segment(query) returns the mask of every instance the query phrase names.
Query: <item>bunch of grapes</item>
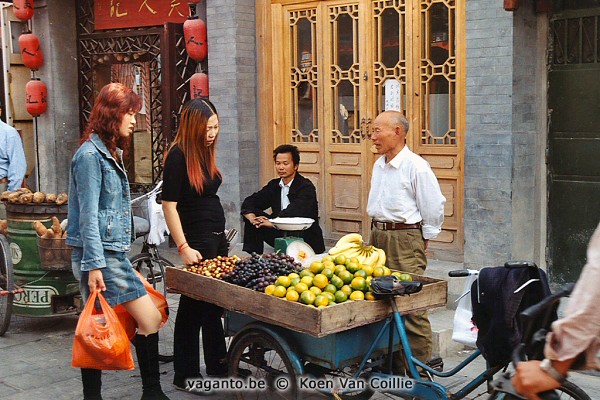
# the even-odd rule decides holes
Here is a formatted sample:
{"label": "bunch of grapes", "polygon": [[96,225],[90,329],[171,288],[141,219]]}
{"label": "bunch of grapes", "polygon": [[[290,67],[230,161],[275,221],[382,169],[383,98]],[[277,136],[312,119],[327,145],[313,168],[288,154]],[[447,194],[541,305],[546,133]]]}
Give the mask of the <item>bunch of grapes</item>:
{"label": "bunch of grapes", "polygon": [[301,268],[301,264],[294,261],[293,257],[282,254],[269,254],[259,255],[253,252],[250,257],[245,258],[238,260],[233,270],[229,273],[224,275],[222,279],[228,282],[254,290],[262,291],[269,285],[274,283],[279,275],[287,275],[293,272],[298,272]]}

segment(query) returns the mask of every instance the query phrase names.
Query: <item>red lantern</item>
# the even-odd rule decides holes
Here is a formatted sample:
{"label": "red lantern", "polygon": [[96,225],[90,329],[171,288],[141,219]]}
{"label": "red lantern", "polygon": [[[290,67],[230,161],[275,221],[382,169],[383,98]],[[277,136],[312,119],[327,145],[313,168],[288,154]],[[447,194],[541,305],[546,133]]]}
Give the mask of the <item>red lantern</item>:
{"label": "red lantern", "polygon": [[47,108],[47,90],[46,85],[37,78],[34,78],[26,84],[26,109],[28,113],[35,117],[39,116],[45,112]]}
{"label": "red lantern", "polygon": [[199,62],[205,59],[207,55],[207,30],[205,22],[196,16],[187,18],[183,25],[186,50],[189,56],[195,61]]}
{"label": "red lantern", "polygon": [[19,36],[19,43],[23,64],[29,68],[33,70],[38,70],[43,63],[43,55],[40,47],[40,43],[38,37],[31,33],[26,33]]}
{"label": "red lantern", "polygon": [[191,99],[194,99],[202,97],[209,97],[209,89],[208,78],[207,74],[201,72],[199,73],[194,73],[190,79],[190,91]]}
{"label": "red lantern", "polygon": [[504,9],[507,11],[516,11],[519,7],[519,0],[504,0]]}
{"label": "red lantern", "polygon": [[13,0],[13,9],[15,16],[21,20],[28,20],[32,18],[34,14],[34,0]]}

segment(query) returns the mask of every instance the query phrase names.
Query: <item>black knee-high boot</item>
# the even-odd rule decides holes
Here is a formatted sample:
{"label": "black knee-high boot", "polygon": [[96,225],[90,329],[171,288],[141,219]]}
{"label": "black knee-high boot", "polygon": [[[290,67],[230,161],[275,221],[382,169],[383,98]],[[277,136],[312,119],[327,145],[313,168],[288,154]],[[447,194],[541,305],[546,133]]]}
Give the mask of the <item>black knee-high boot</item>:
{"label": "black knee-high boot", "polygon": [[101,370],[93,369],[86,369],[82,368],[81,372],[83,387],[84,400],[102,400],[101,393]]}
{"label": "black knee-high boot", "polygon": [[158,333],[154,333],[147,336],[136,334],[133,342],[136,348],[137,357],[142,379],[143,387],[143,394],[140,400],[170,400],[163,392],[160,383],[160,377],[158,351]]}

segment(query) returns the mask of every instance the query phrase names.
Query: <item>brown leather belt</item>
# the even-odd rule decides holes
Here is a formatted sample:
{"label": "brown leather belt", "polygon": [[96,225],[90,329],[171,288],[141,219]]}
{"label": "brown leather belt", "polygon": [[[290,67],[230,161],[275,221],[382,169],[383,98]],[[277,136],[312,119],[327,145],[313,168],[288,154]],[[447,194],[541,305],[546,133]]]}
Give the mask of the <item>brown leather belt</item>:
{"label": "brown leather belt", "polygon": [[418,229],[421,227],[421,223],[409,224],[400,223],[396,222],[389,222],[372,220],[372,226],[380,230],[395,230],[414,229]]}
{"label": "brown leather belt", "polygon": [[8,178],[6,177],[0,179],[0,184],[5,183],[9,182],[8,181]]}

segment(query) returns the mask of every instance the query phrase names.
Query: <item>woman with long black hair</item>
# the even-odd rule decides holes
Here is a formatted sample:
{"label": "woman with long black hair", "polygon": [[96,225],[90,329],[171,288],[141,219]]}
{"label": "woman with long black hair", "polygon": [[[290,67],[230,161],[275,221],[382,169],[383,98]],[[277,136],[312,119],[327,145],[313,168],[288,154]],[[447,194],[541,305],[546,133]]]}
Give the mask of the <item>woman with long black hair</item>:
{"label": "woman with long black hair", "polygon": [[[207,100],[194,99],[185,104],[181,114],[178,132],[166,158],[163,176],[163,189],[162,196],[164,213],[169,228],[184,264],[189,265],[208,259],[227,255],[228,247],[224,233],[225,217],[217,192],[222,182],[221,174],[216,165],[216,146],[219,130],[219,119],[214,105]],[[206,302],[200,301],[181,295],[175,326],[174,339],[174,385],[181,390],[193,392],[193,385],[188,385],[188,379],[200,379],[199,334],[201,328],[206,372],[208,376],[223,376],[227,374],[225,337],[221,320],[222,308]]]}

